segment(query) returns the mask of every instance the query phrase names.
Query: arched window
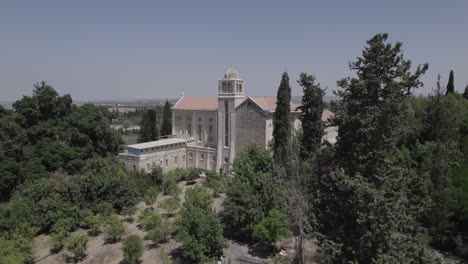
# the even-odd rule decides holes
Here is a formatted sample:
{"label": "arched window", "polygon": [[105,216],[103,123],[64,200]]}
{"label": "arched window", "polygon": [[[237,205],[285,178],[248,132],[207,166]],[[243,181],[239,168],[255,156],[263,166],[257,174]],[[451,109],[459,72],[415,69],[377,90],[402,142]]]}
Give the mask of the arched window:
{"label": "arched window", "polygon": [[208,141],[211,142],[213,141],[213,127],[214,126],[210,125],[209,126]]}

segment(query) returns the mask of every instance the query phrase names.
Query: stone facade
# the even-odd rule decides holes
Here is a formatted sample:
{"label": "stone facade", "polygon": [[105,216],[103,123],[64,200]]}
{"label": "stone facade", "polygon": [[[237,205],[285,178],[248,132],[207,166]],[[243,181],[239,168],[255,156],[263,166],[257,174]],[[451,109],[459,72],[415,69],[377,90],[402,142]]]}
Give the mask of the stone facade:
{"label": "stone facade", "polygon": [[[149,171],[155,166],[161,166],[166,171],[177,168],[199,168],[211,170],[222,170],[229,171],[236,154],[243,150],[250,144],[255,144],[269,148],[273,138],[273,118],[276,107],[276,97],[245,97],[244,81],[240,79],[237,71],[231,69],[226,72],[223,78],[218,81],[218,97],[182,97],[173,107],[172,138],[151,142],[127,146],[127,152],[119,154],[119,158],[124,163],[127,170],[138,170]],[[300,113],[297,109],[298,105],[291,103],[291,124],[294,129],[300,128]],[[328,128],[329,132],[324,139],[334,143],[336,136],[336,129]],[[321,119],[327,120],[333,113],[325,111]],[[137,152],[148,148],[153,149],[157,144],[156,150]]]}

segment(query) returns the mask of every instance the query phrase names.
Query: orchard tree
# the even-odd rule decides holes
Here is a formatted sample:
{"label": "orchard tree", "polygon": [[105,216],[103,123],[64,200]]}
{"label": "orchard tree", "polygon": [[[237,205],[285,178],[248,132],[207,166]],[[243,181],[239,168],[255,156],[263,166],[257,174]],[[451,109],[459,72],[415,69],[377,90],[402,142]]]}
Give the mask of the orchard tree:
{"label": "orchard tree", "polygon": [[171,105],[168,100],[166,100],[163,111],[163,114],[161,128],[161,136],[165,136],[172,135],[172,114]]}
{"label": "orchard tree", "polygon": [[286,166],[288,160],[287,153],[287,148],[291,141],[291,125],[290,121],[291,103],[290,105],[291,97],[291,88],[289,84],[289,78],[288,74],[284,71],[281,81],[277,94],[276,109],[274,113],[273,128],[273,150],[274,158],[278,165],[284,167]]}
{"label": "orchard tree", "polygon": [[173,197],[171,197],[164,200],[160,203],[159,207],[166,211],[167,216],[173,216],[175,211],[180,208],[180,198],[177,196]]}
{"label": "orchard tree", "polygon": [[144,250],[142,241],[141,240],[137,235],[131,234],[133,235],[130,235],[124,239],[123,244],[122,251],[123,249],[124,258],[130,262],[131,264],[135,264],[139,263],[139,259],[143,254],[143,250]]}
{"label": "orchard tree", "polygon": [[88,237],[85,235],[73,235],[68,238],[68,241],[67,250],[74,254],[74,259],[77,261],[84,257],[85,256],[85,252],[87,248],[88,244]]}
{"label": "orchard tree", "polygon": [[111,216],[106,219],[105,232],[105,238],[110,241],[115,242],[120,239],[121,236],[125,234],[125,230],[121,220],[115,216]]}

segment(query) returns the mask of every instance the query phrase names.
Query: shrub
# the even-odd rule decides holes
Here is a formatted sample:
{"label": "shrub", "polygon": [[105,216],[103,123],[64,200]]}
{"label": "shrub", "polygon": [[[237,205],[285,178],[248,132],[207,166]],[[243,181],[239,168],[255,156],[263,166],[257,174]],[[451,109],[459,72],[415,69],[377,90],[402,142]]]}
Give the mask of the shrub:
{"label": "shrub", "polygon": [[254,237],[264,242],[270,243],[274,243],[284,238],[288,234],[287,223],[286,215],[282,213],[275,209],[269,211],[269,215],[260,222],[260,223],[255,226],[253,234]]}
{"label": "shrub", "polygon": [[124,239],[123,244],[123,248],[122,248],[125,259],[127,259],[131,264],[135,264],[138,263],[140,257],[142,256],[143,252],[143,245],[141,239],[136,235],[131,235]]}
{"label": "shrub", "polygon": [[166,240],[168,236],[172,231],[172,227],[171,223],[167,220],[163,220],[159,225],[148,231],[148,238],[154,242],[154,243],[158,243]]}
{"label": "shrub", "polygon": [[102,202],[100,202],[96,207],[96,211],[104,216],[110,216],[113,212],[114,214],[114,209],[111,203],[104,201]]}
{"label": "shrub", "polygon": [[200,186],[195,186],[195,187],[188,190],[187,191],[185,195],[185,201],[184,205],[185,207],[190,206],[199,208],[207,210],[211,210],[212,198],[212,196],[210,192],[206,187]]}
{"label": "shrub", "polygon": [[67,250],[74,254],[75,261],[76,260],[81,259],[85,254],[85,252],[87,248],[88,241],[88,237],[85,235],[74,235],[69,237],[68,242]]}
{"label": "shrub", "polygon": [[147,231],[148,232],[161,225],[162,219],[162,217],[155,212],[151,210],[145,210],[140,216],[138,222],[143,230]]}
{"label": "shrub", "polygon": [[156,200],[159,194],[158,189],[156,187],[152,186],[146,191],[146,193],[144,197],[145,202],[148,206],[153,204]]}
{"label": "shrub", "polygon": [[90,229],[93,234],[96,235],[100,232],[100,228],[102,227],[104,221],[103,216],[95,215],[89,215],[84,219],[84,223],[86,227]]}
{"label": "shrub", "polygon": [[129,221],[129,218],[132,222],[133,220],[133,215],[136,213],[137,209],[135,206],[128,206],[124,207],[121,211],[120,214],[126,216]]}
{"label": "shrub", "polygon": [[[217,259],[222,253],[223,248],[227,246],[226,242],[223,236],[223,228],[218,217],[216,215],[210,208],[205,208],[194,206],[196,204],[190,204],[184,203],[184,207],[179,218],[176,223],[177,232],[176,236],[176,240],[182,244],[180,248],[184,257],[196,263],[205,263]],[[193,200],[203,200],[206,198],[199,198]],[[193,194],[198,195],[198,193]]]}
{"label": "shrub", "polygon": [[150,174],[150,176],[153,182],[157,184],[157,185],[161,185],[163,181],[163,175],[164,177],[163,169],[161,167],[157,166],[158,167],[153,168]]}
{"label": "shrub", "polygon": [[217,197],[219,193],[224,192],[225,188],[223,179],[222,179],[221,175],[213,171],[206,171],[206,182],[205,186],[213,190],[213,194]]}
{"label": "shrub", "polygon": [[59,251],[62,249],[69,234],[69,232],[65,231],[61,231],[59,232],[55,232],[51,233],[51,238],[52,250],[55,251]]}
{"label": "shrub", "polygon": [[190,169],[186,175],[186,180],[191,183],[192,183],[197,179],[199,178],[201,171],[198,169]]}
{"label": "shrub", "polygon": [[172,196],[178,196],[182,191],[180,187],[174,182],[173,182],[168,185],[166,191],[165,189],[165,194]]}
{"label": "shrub", "polygon": [[31,227],[31,224],[24,224],[20,223],[17,228],[9,232],[0,233],[0,263],[11,264],[22,263],[26,263],[31,261],[33,257],[33,238],[34,234],[38,231],[38,228]]}
{"label": "shrub", "polygon": [[52,227],[51,230],[51,238],[52,246],[53,250],[58,251],[62,249],[69,234],[69,233],[75,229],[75,220],[70,218],[59,219]]}
{"label": "shrub", "polygon": [[125,232],[122,222],[120,219],[114,216],[110,216],[107,220],[106,218],[105,235],[106,239],[110,240],[114,242],[118,240]]}
{"label": "shrub", "polygon": [[173,216],[174,212],[180,207],[180,198],[177,196],[173,197],[171,197],[164,200],[160,203],[159,207],[166,211],[167,215],[169,216]]}

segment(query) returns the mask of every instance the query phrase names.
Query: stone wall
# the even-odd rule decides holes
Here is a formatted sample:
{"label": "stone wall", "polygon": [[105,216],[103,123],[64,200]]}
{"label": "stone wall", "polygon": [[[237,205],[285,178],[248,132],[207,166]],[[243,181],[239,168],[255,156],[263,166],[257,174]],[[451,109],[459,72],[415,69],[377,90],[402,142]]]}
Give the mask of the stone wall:
{"label": "stone wall", "polygon": [[236,120],[235,143],[235,152],[238,153],[245,149],[248,145],[252,144],[256,144],[260,146],[265,146],[266,138],[265,140],[266,132],[266,116],[261,108],[250,100],[245,100],[236,110]]}
{"label": "stone wall", "polygon": [[187,152],[185,146],[183,147],[175,148],[147,154],[142,154],[139,156],[135,156],[124,153],[119,154],[119,160],[124,164],[126,171],[143,171],[149,173],[154,168],[159,166],[166,172],[178,168],[187,168],[186,159],[186,154]]}
{"label": "stone wall", "polygon": [[[174,110],[174,129],[175,135],[190,134],[193,138],[194,136],[197,146],[210,147],[217,147],[217,111],[189,110]],[[210,131],[210,126],[211,128],[211,134]]]}

